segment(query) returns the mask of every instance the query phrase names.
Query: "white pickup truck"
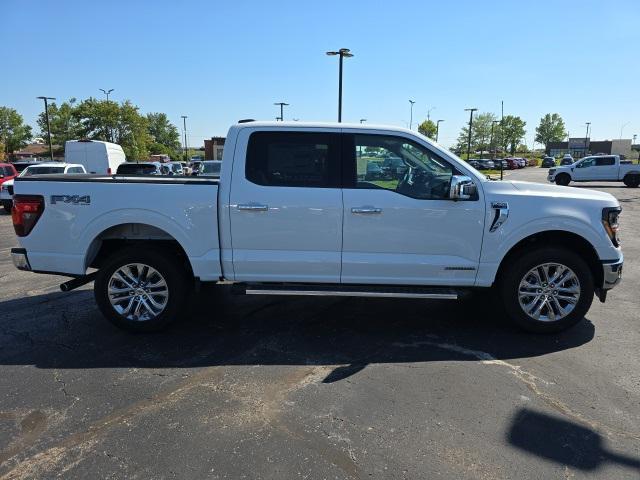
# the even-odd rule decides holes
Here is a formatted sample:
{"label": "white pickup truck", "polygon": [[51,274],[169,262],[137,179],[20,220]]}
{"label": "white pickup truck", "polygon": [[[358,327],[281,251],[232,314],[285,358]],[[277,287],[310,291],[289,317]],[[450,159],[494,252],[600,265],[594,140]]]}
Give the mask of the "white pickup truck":
{"label": "white pickup truck", "polygon": [[[93,280],[96,301],[103,314],[117,326],[136,331],[156,330],[181,316],[187,293],[201,282],[235,283],[238,291],[248,294],[423,298],[452,300],[471,290],[487,292],[494,287],[508,316],[523,328],[538,332],[559,331],[580,321],[590,307],[595,293],[603,302],[607,293],[621,278],[623,259],[617,236],[620,205],[612,195],[595,191],[511,181],[491,181],[454,155],[412,130],[358,125],[241,121],[228,131],[220,178],[192,177],[137,177],[88,175],[17,178],[15,182],[13,222],[21,247],[12,249],[13,262],[19,269],[76,277],[60,286],[66,291]],[[368,163],[383,162],[385,157],[401,158],[405,166],[398,174],[372,176]]]}
{"label": "white pickup truck", "polygon": [[636,187],[640,186],[640,165],[622,162],[618,155],[600,155],[584,157],[570,165],[555,167],[549,169],[547,180],[553,183],[564,186],[569,185],[570,181],[578,182],[601,181],[613,182],[622,181],[627,187]]}

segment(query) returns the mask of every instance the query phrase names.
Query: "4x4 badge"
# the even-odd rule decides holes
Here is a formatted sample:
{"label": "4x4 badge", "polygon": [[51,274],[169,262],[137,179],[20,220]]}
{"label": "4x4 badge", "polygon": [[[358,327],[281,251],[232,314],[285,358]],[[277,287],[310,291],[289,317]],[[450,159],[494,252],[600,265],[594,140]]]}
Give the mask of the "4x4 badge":
{"label": "4x4 badge", "polygon": [[50,203],[53,204],[61,203],[77,205],[88,205],[91,203],[89,195],[51,195],[50,199]]}

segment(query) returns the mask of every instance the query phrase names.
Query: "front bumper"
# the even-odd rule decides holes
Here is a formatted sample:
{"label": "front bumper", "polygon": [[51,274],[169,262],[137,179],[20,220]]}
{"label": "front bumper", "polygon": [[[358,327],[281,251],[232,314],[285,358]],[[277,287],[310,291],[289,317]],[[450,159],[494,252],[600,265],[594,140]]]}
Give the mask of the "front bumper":
{"label": "front bumper", "polygon": [[618,260],[610,261],[602,261],[603,275],[603,280],[602,284],[600,288],[605,291],[611,289],[617,285],[621,280],[622,276],[623,262],[623,258]]}
{"label": "front bumper", "polygon": [[15,267],[20,270],[31,271],[32,269],[28,261],[26,249],[22,248],[11,248],[11,254],[12,260]]}

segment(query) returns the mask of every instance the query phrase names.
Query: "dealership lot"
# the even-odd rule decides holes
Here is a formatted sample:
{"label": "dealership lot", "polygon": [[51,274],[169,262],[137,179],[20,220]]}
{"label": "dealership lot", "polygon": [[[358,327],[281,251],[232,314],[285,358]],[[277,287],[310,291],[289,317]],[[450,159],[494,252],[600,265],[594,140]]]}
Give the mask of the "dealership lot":
{"label": "dealership lot", "polygon": [[[89,286],[67,294],[60,293],[54,277],[18,272],[12,267],[8,250],[16,244],[9,215],[0,215],[0,478],[397,478],[638,478],[640,471],[640,314],[638,310],[640,191],[617,184],[589,184],[577,188],[596,188],[614,194],[623,205],[622,236],[626,261],[623,283],[610,293],[607,304],[595,302],[585,322],[555,337],[519,333],[496,314],[490,297],[481,295],[460,303],[372,299],[235,297],[227,290],[208,287],[193,299],[184,320],[160,335],[130,335],[116,329],[100,317]],[[531,168],[510,172],[507,178],[545,182],[546,169]]]}

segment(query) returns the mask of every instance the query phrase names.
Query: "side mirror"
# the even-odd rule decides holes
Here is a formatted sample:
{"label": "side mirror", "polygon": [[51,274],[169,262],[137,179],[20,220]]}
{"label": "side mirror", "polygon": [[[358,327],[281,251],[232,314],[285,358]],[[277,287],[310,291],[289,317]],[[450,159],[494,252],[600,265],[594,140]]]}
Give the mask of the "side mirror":
{"label": "side mirror", "polygon": [[449,195],[449,198],[453,200],[469,200],[477,194],[477,186],[473,182],[471,178],[467,176],[458,175],[454,175],[451,179]]}

